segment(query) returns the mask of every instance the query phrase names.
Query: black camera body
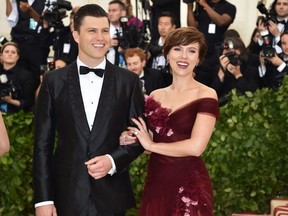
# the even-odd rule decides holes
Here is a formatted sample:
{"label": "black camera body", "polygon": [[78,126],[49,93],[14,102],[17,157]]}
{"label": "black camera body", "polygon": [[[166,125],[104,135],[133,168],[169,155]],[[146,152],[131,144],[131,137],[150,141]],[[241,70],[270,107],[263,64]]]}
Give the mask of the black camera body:
{"label": "black camera body", "polygon": [[260,32],[261,37],[262,37],[264,42],[262,48],[263,56],[266,57],[271,57],[275,56],[275,52],[276,54],[274,47],[273,49],[272,43],[270,39],[271,37],[268,30],[264,30]]}
{"label": "black camera body", "polygon": [[230,64],[235,65],[233,66],[238,66],[242,63],[241,62],[239,55],[234,51],[232,51],[225,53],[225,56],[228,57]]}
{"label": "black camera body", "polygon": [[[239,55],[234,51],[230,51],[224,54],[229,60],[229,61],[232,65],[237,66],[241,65],[241,60]],[[216,46],[216,50],[219,56],[222,55],[224,49],[234,49],[234,45],[232,41],[233,40],[227,40],[226,43],[222,43]]]}
{"label": "black camera body", "polygon": [[7,42],[8,42],[7,38],[5,36],[1,35],[0,38],[0,44],[3,45]]}
{"label": "black camera body", "polygon": [[15,85],[14,84],[12,80],[10,80],[5,83],[0,82],[0,97],[4,97],[9,95],[11,93],[13,99],[18,99],[20,96],[20,89]]}
{"label": "black camera body", "polygon": [[260,18],[262,22],[263,22],[265,26],[268,26],[269,25],[268,22],[270,20],[274,22],[274,23],[278,23],[277,22],[274,17],[270,14],[264,4],[260,1],[257,6],[257,8],[261,14],[266,15],[263,17],[264,16],[260,17]]}
{"label": "black camera body", "polygon": [[[124,50],[128,48],[135,48],[137,47],[145,49],[147,47],[148,47],[149,36],[145,31],[145,27],[142,27],[142,29],[139,29],[137,21],[136,24],[128,25],[129,18],[126,16],[120,18],[120,23],[122,30],[122,32],[117,31],[116,36],[117,41],[118,39],[118,46],[120,47]],[[146,24],[144,20],[143,22],[143,26],[147,25],[147,22]]]}
{"label": "black camera body", "polygon": [[44,13],[43,18],[48,22],[50,26],[56,26],[63,18],[67,17],[66,13],[67,9],[68,11],[72,10],[72,6],[70,2],[65,0],[57,0],[56,2],[48,3],[46,6],[48,7],[46,11]]}

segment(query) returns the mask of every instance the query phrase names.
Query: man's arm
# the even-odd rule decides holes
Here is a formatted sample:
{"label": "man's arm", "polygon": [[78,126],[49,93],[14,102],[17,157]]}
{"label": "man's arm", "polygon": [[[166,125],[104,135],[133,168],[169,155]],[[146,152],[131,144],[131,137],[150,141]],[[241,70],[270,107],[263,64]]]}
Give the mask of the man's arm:
{"label": "man's arm", "polygon": [[218,13],[212,8],[207,4],[206,0],[199,0],[198,3],[204,8],[208,15],[214,23],[218,26],[226,26],[232,23],[232,17],[226,13],[220,14]]}
{"label": "man's arm", "polygon": [[53,193],[52,168],[52,160],[54,147],[55,135],[55,122],[53,112],[52,98],[50,94],[51,90],[49,88],[48,82],[45,76],[42,83],[37,100],[35,114],[34,144],[33,167],[34,193],[35,203],[40,203],[46,201],[53,201],[54,194]]}
{"label": "man's arm", "polygon": [[11,0],[13,1],[11,3],[10,0],[6,0],[6,19],[8,23],[8,24],[11,28],[15,27],[18,21],[19,17],[16,1],[15,3],[15,0]]}

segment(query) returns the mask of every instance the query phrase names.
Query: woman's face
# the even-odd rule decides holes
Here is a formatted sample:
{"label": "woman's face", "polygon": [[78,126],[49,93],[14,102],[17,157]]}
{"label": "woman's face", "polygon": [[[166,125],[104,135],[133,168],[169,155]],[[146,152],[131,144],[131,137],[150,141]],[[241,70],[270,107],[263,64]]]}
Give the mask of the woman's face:
{"label": "woman's face", "polygon": [[198,42],[187,45],[181,45],[172,47],[167,56],[168,61],[169,61],[172,72],[173,75],[177,74],[180,75],[184,75],[192,73],[195,67],[199,62],[199,51],[200,47]]}
{"label": "woman's face", "polygon": [[19,58],[19,55],[15,46],[11,45],[7,45],[4,49],[2,55],[1,59],[2,59],[3,64],[9,64],[11,65],[16,64]]}

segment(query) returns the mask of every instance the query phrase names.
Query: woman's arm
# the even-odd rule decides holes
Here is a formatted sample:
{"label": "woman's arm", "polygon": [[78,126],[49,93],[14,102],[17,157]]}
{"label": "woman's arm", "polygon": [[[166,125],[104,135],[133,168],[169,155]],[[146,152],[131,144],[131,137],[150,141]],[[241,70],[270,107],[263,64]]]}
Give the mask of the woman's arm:
{"label": "woman's arm", "polygon": [[147,130],[145,123],[140,117],[139,120],[133,119],[133,122],[137,125],[139,129],[129,127],[130,130],[133,131],[143,146],[146,150],[152,152],[168,156],[178,157],[193,156],[200,156],[204,152],[212,134],[216,121],[216,117],[211,115],[202,113],[198,113],[195,122],[193,129],[191,133],[191,137],[188,139],[172,143],[154,143],[151,139]]}
{"label": "woman's arm", "polygon": [[0,111],[0,157],[6,153],[9,152],[10,148],[10,145],[8,136],[6,128],[2,117],[2,113]]}

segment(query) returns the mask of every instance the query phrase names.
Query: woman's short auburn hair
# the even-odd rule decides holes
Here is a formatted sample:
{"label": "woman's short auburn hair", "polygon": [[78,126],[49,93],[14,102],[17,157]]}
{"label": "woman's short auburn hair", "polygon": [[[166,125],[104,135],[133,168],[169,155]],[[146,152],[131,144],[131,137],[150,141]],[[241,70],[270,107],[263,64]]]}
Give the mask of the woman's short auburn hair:
{"label": "woman's short auburn hair", "polygon": [[173,47],[178,46],[184,45],[184,46],[195,43],[199,43],[199,61],[203,63],[207,50],[207,45],[206,43],[204,34],[194,27],[182,27],[173,30],[169,33],[165,41],[163,49],[164,54],[165,58]]}

